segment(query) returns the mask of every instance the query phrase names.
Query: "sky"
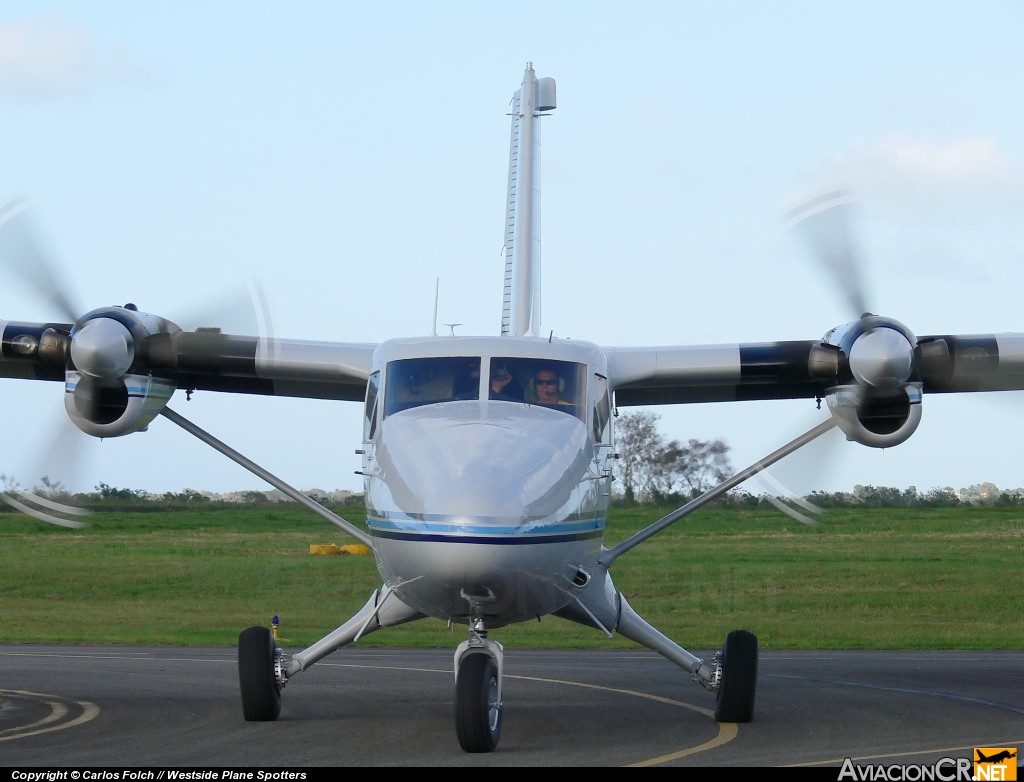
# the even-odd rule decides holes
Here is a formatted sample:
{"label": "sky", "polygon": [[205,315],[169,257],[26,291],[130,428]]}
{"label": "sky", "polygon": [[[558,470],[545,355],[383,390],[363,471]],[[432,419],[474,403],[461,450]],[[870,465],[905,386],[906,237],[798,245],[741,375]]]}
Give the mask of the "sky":
{"label": "sky", "polygon": [[[500,326],[510,99],[528,63],[558,84],[558,108],[542,122],[542,330],[607,346],[702,344],[814,339],[852,318],[842,293],[783,222],[784,212],[807,195],[836,187],[854,188],[860,208],[856,237],[871,311],[898,319],[918,335],[1024,331],[1024,103],[1020,101],[1024,7],[1018,2],[644,2],[260,2],[92,3],[7,0],[0,9],[0,201],[26,197],[37,233],[80,310],[129,302],[174,320],[215,312],[262,289],[277,337],[364,342],[430,334],[436,323],[458,323],[459,334],[497,334]],[[145,433],[95,442],[66,423],[62,384],[4,380],[0,383],[0,470],[26,484],[43,475],[77,492],[108,486],[154,492],[263,490],[271,487],[160,416]],[[884,451],[846,443],[837,432],[785,459],[770,471],[776,483],[748,483],[750,491],[849,491],[859,484],[927,490],[992,482],[1004,490],[1024,486],[1018,443],[1024,433],[1024,394],[926,396],[920,429],[907,443]],[[299,489],[360,490],[361,404],[177,392],[170,406]],[[653,407],[665,439],[723,439],[739,471],[823,419],[811,401]],[[39,321],[59,316],[2,267],[0,319]]]}

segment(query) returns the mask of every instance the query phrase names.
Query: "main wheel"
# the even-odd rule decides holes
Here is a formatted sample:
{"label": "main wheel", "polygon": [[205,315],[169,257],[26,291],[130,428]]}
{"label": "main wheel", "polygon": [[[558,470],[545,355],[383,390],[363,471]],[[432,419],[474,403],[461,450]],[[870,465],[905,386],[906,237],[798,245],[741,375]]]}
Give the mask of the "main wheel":
{"label": "main wheel", "polygon": [[757,679],[758,655],[758,642],[756,636],[746,630],[734,630],[727,635],[723,649],[722,677],[716,703],[715,718],[718,722],[746,723],[752,721]]}
{"label": "main wheel", "polygon": [[239,636],[238,645],[238,667],[244,719],[248,721],[274,721],[279,716],[281,707],[281,694],[275,671],[275,643],[272,632],[267,628],[260,626],[246,628]]}
{"label": "main wheel", "polygon": [[467,654],[461,658],[456,686],[455,703],[455,719],[458,738],[463,751],[472,753],[491,752],[497,747],[501,731],[501,705],[498,699],[498,675],[496,662],[490,655],[480,652]]}

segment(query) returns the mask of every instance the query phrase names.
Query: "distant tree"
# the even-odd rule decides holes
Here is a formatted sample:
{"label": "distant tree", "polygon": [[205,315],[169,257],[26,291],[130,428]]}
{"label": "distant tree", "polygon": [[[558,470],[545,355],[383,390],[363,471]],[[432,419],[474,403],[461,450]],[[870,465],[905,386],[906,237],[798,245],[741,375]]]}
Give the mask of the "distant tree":
{"label": "distant tree", "polygon": [[1019,491],[1014,491],[1010,492],[1004,491],[999,494],[995,501],[994,505],[998,507],[1016,507],[1024,504],[1024,495]]}
{"label": "distant tree", "polygon": [[254,490],[247,490],[240,493],[242,503],[257,505],[267,504],[268,499],[265,493]]}
{"label": "distant tree", "polygon": [[685,448],[679,449],[679,455],[675,458],[676,472],[680,484],[687,489],[690,496],[696,496],[712,488],[729,477],[733,472],[728,455],[730,448],[725,442],[719,439],[706,441],[690,438]]}
{"label": "distant tree", "polygon": [[720,440],[704,441],[691,438],[684,447],[676,440],[665,442],[658,428],[659,415],[648,411],[640,411],[621,414],[616,421],[617,477],[622,483],[624,500],[628,503],[636,501],[665,501],[697,496],[733,474],[728,456],[729,446]]}
{"label": "distant tree", "polygon": [[952,487],[935,487],[922,496],[920,500],[921,507],[955,507],[961,504],[958,494]]}
{"label": "distant tree", "polygon": [[994,483],[986,482],[987,483],[975,484],[960,490],[959,496],[962,502],[978,505],[987,505],[994,504],[999,497],[1000,493],[998,488]]}
{"label": "distant tree", "polygon": [[904,492],[896,488],[855,485],[853,495],[854,504],[870,508],[893,507],[901,507],[907,504]]}
{"label": "distant tree", "polygon": [[206,504],[211,501],[210,497],[198,490],[187,488],[173,495],[174,500],[187,505]]}
{"label": "distant tree", "polygon": [[920,496],[916,487],[912,485],[903,491],[902,495],[905,507],[917,507],[920,503]]}
{"label": "distant tree", "polygon": [[144,501],[149,499],[148,493],[144,490],[134,490],[130,489],[113,487],[101,481],[95,488],[98,495],[102,500],[125,500]]}
{"label": "distant tree", "polygon": [[628,503],[641,500],[649,491],[651,482],[651,459],[653,454],[660,452],[664,448],[662,439],[657,427],[658,415],[649,411],[638,411],[621,414],[615,421],[615,443],[618,456],[615,466],[616,478],[621,481],[624,500]]}

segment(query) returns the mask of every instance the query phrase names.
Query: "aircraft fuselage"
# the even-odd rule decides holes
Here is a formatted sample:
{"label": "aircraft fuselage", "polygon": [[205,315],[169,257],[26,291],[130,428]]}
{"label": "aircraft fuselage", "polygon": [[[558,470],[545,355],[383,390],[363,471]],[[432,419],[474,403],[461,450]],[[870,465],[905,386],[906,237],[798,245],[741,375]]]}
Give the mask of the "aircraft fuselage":
{"label": "aircraft fuselage", "polygon": [[367,401],[363,450],[367,521],[382,579],[405,604],[427,615],[466,625],[478,619],[489,628],[553,613],[567,604],[589,580],[600,550],[607,517],[612,458],[609,393],[604,355],[596,346],[584,343],[505,337],[457,337],[394,341],[382,344],[375,355]]}

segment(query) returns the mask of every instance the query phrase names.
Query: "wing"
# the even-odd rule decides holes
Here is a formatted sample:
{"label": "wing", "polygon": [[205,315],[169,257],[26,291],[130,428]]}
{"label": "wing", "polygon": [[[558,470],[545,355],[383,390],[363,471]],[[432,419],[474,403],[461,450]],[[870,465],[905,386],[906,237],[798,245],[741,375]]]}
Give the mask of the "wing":
{"label": "wing", "polygon": [[[827,337],[821,340],[683,346],[605,347],[617,405],[622,406],[807,398],[825,398],[830,388],[840,384],[851,363],[847,354]],[[924,393],[1003,391],[1024,389],[1024,333],[925,336],[918,339],[914,351],[914,371],[907,377],[921,382]],[[850,371],[847,381],[854,381]]]}
{"label": "wing", "polygon": [[64,381],[66,409],[76,426],[94,436],[109,437],[140,431],[159,414],[175,390],[202,390],[322,399],[363,401],[375,344],[310,341],[223,334],[215,330],[184,331],[165,319],[129,308],[109,307],[90,312],[74,324],[0,321],[0,377]]}
{"label": "wing", "polygon": [[825,400],[848,439],[871,447],[886,448],[903,443],[917,430],[925,394],[1024,390],[1024,334],[935,335],[918,338],[902,324],[892,319],[866,314],[861,319],[830,330],[821,340],[719,345],[605,348],[616,406],[808,398]]}

